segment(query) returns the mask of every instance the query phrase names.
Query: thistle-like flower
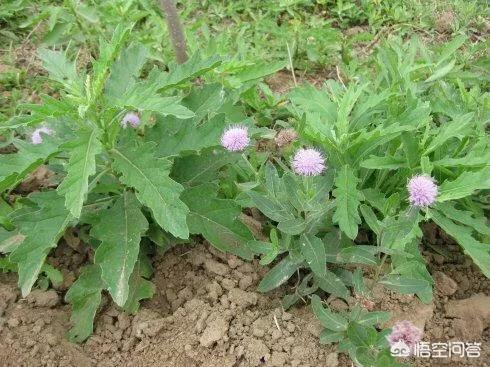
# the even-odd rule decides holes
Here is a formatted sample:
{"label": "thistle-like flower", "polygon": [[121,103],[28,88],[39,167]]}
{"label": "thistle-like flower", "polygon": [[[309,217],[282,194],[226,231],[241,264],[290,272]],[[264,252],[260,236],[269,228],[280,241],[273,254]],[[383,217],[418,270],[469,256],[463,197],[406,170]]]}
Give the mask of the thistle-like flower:
{"label": "thistle-like flower", "polygon": [[407,187],[409,194],[409,200],[410,204],[416,207],[428,207],[434,203],[438,194],[438,188],[433,178],[429,176],[423,175],[418,175],[411,178],[408,183]]}
{"label": "thistle-like flower", "polygon": [[416,344],[420,342],[422,338],[423,333],[421,329],[417,327],[411,322],[407,320],[397,322],[392,328],[392,332],[386,337],[391,347],[401,347],[405,346],[409,348],[411,352],[413,352]]}
{"label": "thistle-like flower", "polygon": [[250,139],[248,135],[248,129],[243,126],[231,126],[226,129],[221,137],[221,145],[226,149],[233,152],[238,151],[244,150],[250,143]]}
{"label": "thistle-like flower", "polygon": [[133,128],[137,128],[140,124],[140,118],[137,113],[129,112],[124,117],[121,122],[121,126],[124,128],[126,128],[128,124]]}
{"label": "thistle-like flower", "polygon": [[54,134],[53,130],[52,130],[47,127],[43,126],[38,128],[33,132],[31,136],[31,140],[32,144],[37,145],[42,143],[43,141],[41,134],[52,135]]}
{"label": "thistle-like flower", "polygon": [[321,152],[313,148],[299,149],[294,156],[292,163],[292,168],[295,173],[299,175],[308,176],[316,176],[322,173],[326,167],[324,158]]}

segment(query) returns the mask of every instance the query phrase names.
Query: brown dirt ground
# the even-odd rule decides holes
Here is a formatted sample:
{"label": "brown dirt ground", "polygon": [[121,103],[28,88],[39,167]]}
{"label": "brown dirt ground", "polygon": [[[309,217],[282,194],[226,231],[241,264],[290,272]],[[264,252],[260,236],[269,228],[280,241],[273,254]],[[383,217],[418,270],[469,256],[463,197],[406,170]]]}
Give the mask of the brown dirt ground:
{"label": "brown dirt ground", "polygon": [[[69,306],[62,301],[64,291],[70,286],[80,265],[86,261],[89,254],[81,252],[68,236],[48,260],[61,269],[66,281],[55,289],[44,291],[36,290],[25,299],[20,299],[13,274],[0,274],[0,367],[58,366],[67,367],[115,366],[142,367],[216,367],[220,366],[239,367],[259,366],[348,367],[353,366],[348,357],[335,351],[335,346],[321,346],[317,339],[321,328],[308,307],[300,306],[284,313],[280,305],[281,296],[288,291],[289,285],[265,296],[254,291],[266,270],[256,262],[246,263],[232,256],[222,254],[205,245],[176,247],[164,256],[158,255],[154,258],[156,294],[154,298],[145,302],[136,316],[128,315],[115,308],[104,295],[103,305],[97,317],[93,336],[80,346],[66,341],[65,334],[69,327]],[[428,228],[437,235],[427,237],[424,251],[437,284],[434,302],[424,306],[415,297],[399,295],[375,286],[375,309],[393,311],[393,319],[410,319],[425,329],[424,341],[464,340],[482,342],[482,357],[473,360],[435,359],[412,361],[414,366],[488,366],[490,323],[490,284],[450,240],[437,233],[437,229]],[[329,299],[330,307],[340,310],[349,306],[337,299]],[[448,241],[445,257],[434,251],[444,240]]]}

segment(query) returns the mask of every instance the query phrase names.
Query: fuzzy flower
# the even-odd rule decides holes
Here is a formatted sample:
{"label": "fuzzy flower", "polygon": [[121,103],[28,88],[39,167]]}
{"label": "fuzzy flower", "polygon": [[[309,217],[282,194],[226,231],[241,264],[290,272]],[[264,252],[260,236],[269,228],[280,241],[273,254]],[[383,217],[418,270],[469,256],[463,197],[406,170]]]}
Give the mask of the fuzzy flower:
{"label": "fuzzy flower", "polygon": [[292,163],[292,167],[295,173],[299,175],[308,176],[316,176],[322,173],[326,167],[324,158],[322,154],[318,150],[311,148],[298,150],[294,156]]}
{"label": "fuzzy flower", "polygon": [[410,321],[405,320],[397,322],[393,327],[392,331],[387,337],[388,342],[392,348],[399,348],[408,347],[412,353],[413,352],[416,344],[420,342],[423,334],[422,330],[417,327]]}
{"label": "fuzzy flower", "polygon": [[244,149],[249,145],[250,141],[247,128],[242,126],[231,126],[226,130],[221,137],[221,145],[226,149],[233,152],[240,151]]}
{"label": "fuzzy flower", "polygon": [[37,145],[42,143],[43,141],[43,139],[41,135],[42,134],[52,135],[54,131],[46,127],[39,127],[33,132],[31,136],[31,140],[32,144]]}
{"label": "fuzzy flower", "polygon": [[121,122],[121,126],[124,128],[126,128],[128,124],[133,128],[137,128],[139,126],[140,122],[140,118],[136,113],[130,112],[124,116],[124,117]]}
{"label": "fuzzy flower", "polygon": [[438,194],[438,188],[436,184],[432,178],[428,176],[424,175],[418,175],[411,178],[408,183],[407,187],[409,194],[409,201],[411,205],[418,207],[428,207],[434,203]]}

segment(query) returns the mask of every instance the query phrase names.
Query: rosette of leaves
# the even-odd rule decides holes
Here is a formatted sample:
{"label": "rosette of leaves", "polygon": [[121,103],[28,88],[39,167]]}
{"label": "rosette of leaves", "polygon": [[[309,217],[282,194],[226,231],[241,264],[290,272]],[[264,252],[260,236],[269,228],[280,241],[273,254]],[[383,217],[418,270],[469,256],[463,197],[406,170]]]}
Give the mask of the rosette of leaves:
{"label": "rosette of leaves", "polygon": [[[1,127],[2,131],[17,129],[17,136],[12,140],[17,152],[0,156],[0,186],[2,193],[15,193],[15,186],[41,165],[46,164],[54,171],[55,188],[33,193],[14,202],[0,201],[0,251],[7,256],[0,258],[0,267],[17,272],[23,297],[29,293],[42,273],[53,281],[59,281],[60,273],[45,262],[49,253],[68,229],[76,226],[94,261],[84,268],[65,296],[72,305],[72,328],[69,333],[71,340],[82,341],[91,334],[95,315],[101,301],[102,292],[107,291],[117,305],[129,312],[136,312],[142,299],[153,296],[155,286],[148,280],[152,273],[150,256],[157,249],[165,250],[172,244],[188,241],[191,234],[201,235],[215,247],[251,259],[252,253],[245,245],[254,238],[247,227],[238,219],[242,209],[235,201],[220,194],[219,179],[221,169],[241,156],[223,153],[218,147],[223,129],[230,124],[240,122],[246,118],[243,111],[219,84],[194,85],[191,81],[216,68],[222,61],[217,57],[203,59],[196,53],[183,65],[169,65],[169,72],[148,67],[146,48],[138,44],[128,44],[130,29],[117,27],[110,41],[100,40],[99,56],[94,60],[88,73],[77,68],[76,62],[67,56],[67,52],[43,49],[38,52],[60,97],[41,96],[42,104],[21,106],[30,113],[14,117]],[[47,125],[53,134],[42,134],[42,143],[35,145],[18,137],[40,124]],[[137,127],[122,126],[121,122],[126,113],[137,111],[142,120]]]}

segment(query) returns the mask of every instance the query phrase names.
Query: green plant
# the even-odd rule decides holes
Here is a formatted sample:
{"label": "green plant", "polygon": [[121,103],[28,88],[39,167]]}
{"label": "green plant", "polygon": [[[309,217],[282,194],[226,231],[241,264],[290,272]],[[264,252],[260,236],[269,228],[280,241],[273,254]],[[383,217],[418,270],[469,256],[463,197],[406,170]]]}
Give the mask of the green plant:
{"label": "green plant", "polygon": [[[165,249],[171,244],[187,240],[190,234],[200,234],[216,247],[250,259],[253,254],[244,244],[253,238],[247,227],[236,219],[241,211],[233,200],[219,196],[218,180],[220,168],[241,158],[239,154],[228,154],[216,149],[224,129],[231,123],[241,123],[247,119],[232,93],[228,94],[222,85],[210,83],[198,88],[189,81],[215,69],[223,62],[217,57],[203,59],[196,53],[184,65],[172,65],[169,72],[145,68],[148,51],[143,45],[132,44],[127,47],[130,30],[119,25],[110,41],[101,40],[98,59],[93,61],[90,74],[77,70],[76,62],[66,58],[66,52],[41,49],[39,54],[47,71],[60,90],[59,100],[45,94],[40,105],[28,104],[20,108],[31,113],[13,117],[1,126],[2,130],[16,129],[20,133],[32,133],[30,142],[17,137],[12,139],[16,152],[0,156],[0,190],[7,193],[39,166],[46,163],[57,173],[57,189],[38,192],[12,202],[4,195],[0,217],[2,225],[0,251],[10,255],[2,260],[2,267],[8,270],[16,269],[19,275],[19,285],[24,296],[30,292],[42,272],[48,275],[42,282],[59,280],[60,273],[44,262],[48,254],[68,228],[77,226],[86,242],[94,251],[94,264],[86,266],[66,295],[66,300],[73,305],[71,340],[82,341],[92,333],[92,321],[105,288],[117,305],[130,312],[135,312],[141,299],[151,297],[155,287],[146,279],[152,274],[151,265],[147,256],[154,251],[153,243]],[[251,86],[254,79],[264,75],[261,71],[241,80]],[[139,79],[143,71],[146,79]]]}

